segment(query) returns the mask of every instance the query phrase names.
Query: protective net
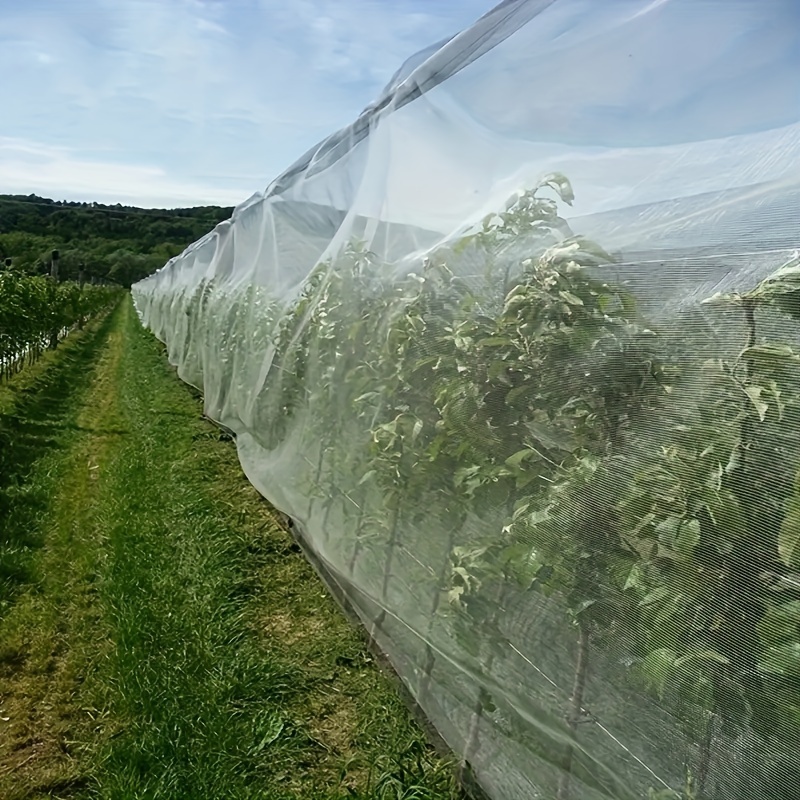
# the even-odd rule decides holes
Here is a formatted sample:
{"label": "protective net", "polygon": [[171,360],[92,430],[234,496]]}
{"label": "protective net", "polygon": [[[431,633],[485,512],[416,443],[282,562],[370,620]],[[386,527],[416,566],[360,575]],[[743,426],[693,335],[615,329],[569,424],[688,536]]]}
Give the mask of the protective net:
{"label": "protective net", "polygon": [[203,390],[207,415],[236,432],[242,465],[253,485],[297,523],[314,556],[334,578],[433,724],[491,798],[797,800],[800,791],[800,261],[800,7],[796,0],[507,0],[457,37],[415,55],[353,124],[321,143],[216,229],[133,289],[142,320],[164,342],[181,378]]}

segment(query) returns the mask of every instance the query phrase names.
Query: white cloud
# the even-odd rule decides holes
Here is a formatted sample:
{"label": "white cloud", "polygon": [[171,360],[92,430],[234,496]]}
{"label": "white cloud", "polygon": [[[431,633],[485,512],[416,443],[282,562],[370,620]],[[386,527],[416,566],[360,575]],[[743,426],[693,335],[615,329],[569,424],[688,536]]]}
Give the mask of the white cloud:
{"label": "white cloud", "polygon": [[[225,197],[237,191],[240,199],[263,187],[322,137],[349,123],[373,98],[404,60],[422,47],[457,30],[484,12],[493,0],[469,0],[455,5],[447,0],[291,0],[239,0],[235,3],[212,0],[81,0],[71,5],[55,0],[28,0],[24,3],[0,5],[0,74],[14,78],[0,83],[0,106],[3,110],[3,134],[23,141],[65,147],[80,164],[99,163],[93,175],[103,174],[110,165],[153,164],[173,188],[184,185],[187,193],[201,187]],[[23,173],[24,163],[7,164],[8,152],[0,154],[0,175],[14,175],[43,193],[69,190],[64,172],[57,183],[45,172]],[[141,170],[129,175],[114,173],[123,180],[140,176],[134,194],[142,193]]]}
{"label": "white cloud", "polygon": [[166,207],[210,204],[235,205],[248,195],[243,186],[241,191],[222,190],[215,185],[174,179],[162,167],[144,164],[135,165],[83,158],[68,148],[54,146],[41,143],[0,137],[0,185],[7,194],[41,194],[59,199],[116,203],[149,207]]}
{"label": "white cloud", "polygon": [[199,31],[226,36],[230,36],[230,32],[221,25],[208,19],[198,18],[196,21],[196,26]]}

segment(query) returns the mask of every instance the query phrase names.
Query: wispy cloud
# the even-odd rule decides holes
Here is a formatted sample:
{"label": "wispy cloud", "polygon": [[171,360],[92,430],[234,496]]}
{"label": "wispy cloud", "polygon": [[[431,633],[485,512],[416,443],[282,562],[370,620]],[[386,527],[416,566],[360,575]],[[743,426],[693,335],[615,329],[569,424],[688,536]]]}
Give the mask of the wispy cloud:
{"label": "wispy cloud", "polygon": [[3,134],[51,156],[47,170],[0,149],[0,190],[74,196],[79,184],[109,197],[166,205],[197,190],[194,202],[231,202],[232,193],[242,199],[261,188],[319,139],[351,121],[374,97],[404,59],[426,45],[457,32],[491,7],[493,0],[394,0],[294,0],[290,3],[273,0],[77,0],[68,4],[55,0],[29,0],[20,4],[0,1],[0,108],[3,114]]}
{"label": "wispy cloud", "polygon": [[[205,197],[213,197],[216,202],[233,206],[242,200],[242,193],[235,189],[227,189],[212,181],[177,179],[162,167],[145,165],[137,166],[116,162],[83,157],[69,148],[38,144],[28,141],[0,137],[0,162],[4,189],[14,192],[34,193],[60,199],[68,199],[87,202],[92,201],[133,205],[177,207],[196,205]],[[69,187],[68,191],[60,192],[57,187]]]}

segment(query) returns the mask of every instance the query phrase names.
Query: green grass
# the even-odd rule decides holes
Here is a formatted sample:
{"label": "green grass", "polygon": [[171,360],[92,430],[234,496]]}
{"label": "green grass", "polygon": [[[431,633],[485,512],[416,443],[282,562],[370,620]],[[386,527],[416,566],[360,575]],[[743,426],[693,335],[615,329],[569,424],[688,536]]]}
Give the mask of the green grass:
{"label": "green grass", "polygon": [[[436,756],[400,700],[391,681],[381,673],[271,509],[242,476],[233,444],[201,418],[201,404],[168,368],[161,346],[140,327],[127,300],[100,334],[106,343],[88,387],[69,396],[80,408],[66,416],[74,427],[49,454],[29,462],[26,485],[51,486],[51,495],[30,518],[37,549],[18,586],[32,576],[0,627],[0,716],[13,714],[11,744],[4,750],[0,735],[0,797],[215,799],[348,797],[417,800],[458,797],[450,765]],[[34,405],[33,423],[43,408]]]}
{"label": "green grass", "polygon": [[42,542],[42,530],[36,523],[58,480],[58,470],[64,463],[59,454],[72,443],[79,431],[77,416],[92,376],[91,368],[107,336],[110,320],[105,316],[82,331],[75,332],[55,351],[47,351],[39,361],[8,381],[0,381],[0,544],[0,620],[10,606],[19,588],[34,579],[35,555]]}

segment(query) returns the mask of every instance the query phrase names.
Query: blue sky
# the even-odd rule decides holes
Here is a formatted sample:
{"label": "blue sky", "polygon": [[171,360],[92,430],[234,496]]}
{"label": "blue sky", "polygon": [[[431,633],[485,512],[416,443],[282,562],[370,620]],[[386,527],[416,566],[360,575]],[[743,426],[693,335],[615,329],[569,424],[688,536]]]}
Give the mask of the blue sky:
{"label": "blue sky", "polygon": [[370,102],[406,58],[425,46],[459,31],[494,6],[493,0],[0,0],[0,193],[33,193],[63,199],[171,207],[207,203],[236,204],[261,188],[316,142],[348,123]]}

